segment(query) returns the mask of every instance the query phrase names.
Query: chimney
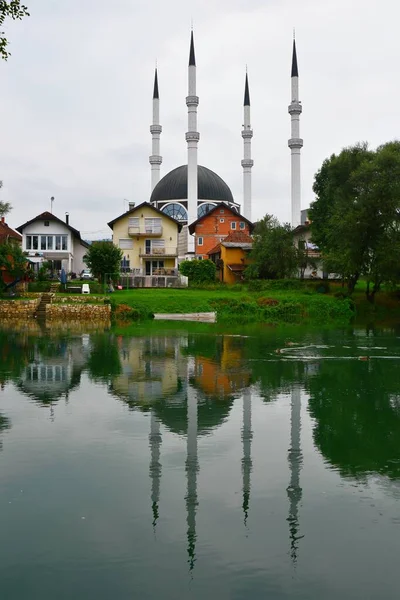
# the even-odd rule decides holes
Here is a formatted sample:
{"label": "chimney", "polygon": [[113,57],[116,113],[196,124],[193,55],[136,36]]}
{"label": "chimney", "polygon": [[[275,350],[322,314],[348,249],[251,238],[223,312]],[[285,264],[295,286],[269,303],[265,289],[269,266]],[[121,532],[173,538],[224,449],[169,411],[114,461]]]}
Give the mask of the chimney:
{"label": "chimney", "polygon": [[69,214],[67,211],[65,214],[65,220],[67,225],[69,225]]}
{"label": "chimney", "polygon": [[135,202],[129,202],[129,211],[133,209],[135,206]]}

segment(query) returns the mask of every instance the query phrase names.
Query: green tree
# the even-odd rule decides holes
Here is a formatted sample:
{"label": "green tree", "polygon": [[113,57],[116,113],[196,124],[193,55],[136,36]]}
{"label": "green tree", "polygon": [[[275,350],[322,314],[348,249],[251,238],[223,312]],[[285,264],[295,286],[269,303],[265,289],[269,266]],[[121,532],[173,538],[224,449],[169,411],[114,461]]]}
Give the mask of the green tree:
{"label": "green tree", "polygon": [[0,58],[7,60],[10,55],[7,48],[8,44],[8,41],[2,29],[4,23],[7,17],[13,20],[20,20],[24,17],[29,15],[28,9],[25,5],[21,4],[21,0],[0,0]]}
{"label": "green tree", "polygon": [[359,278],[364,277],[367,281],[367,298],[372,301],[383,282],[393,282],[398,276],[400,257],[400,142],[392,142],[379,147],[374,151],[369,150],[366,144],[361,144],[345,149],[338,155],[333,155],[325,161],[316,175],[313,189],[316,195],[316,200],[311,206],[310,212],[312,239],[323,253],[326,270],[340,274],[347,283],[349,293],[353,292]]}
{"label": "green tree", "polygon": [[263,279],[281,279],[292,276],[297,272],[299,261],[298,251],[293,242],[292,228],[287,224],[281,225],[276,218],[270,215],[266,215],[262,220],[257,223],[253,237],[253,246],[250,256],[253,263],[248,266],[245,273],[247,278],[252,279],[260,278]]}
{"label": "green tree", "polygon": [[[11,211],[12,207],[10,203],[0,201],[0,217],[2,217],[9,213]],[[0,190],[3,186],[3,183],[0,179]]]}
{"label": "green tree", "polygon": [[6,272],[16,279],[21,277],[27,272],[27,261],[26,257],[18,244],[12,242],[10,243],[5,243],[0,245],[0,289],[4,289],[5,284],[3,276]]}
{"label": "green tree", "polygon": [[207,260],[190,260],[182,261],[179,266],[179,270],[181,274],[188,277],[189,283],[201,283],[214,282],[216,274],[216,267],[215,263],[210,260],[206,259]]}
{"label": "green tree", "polygon": [[95,242],[90,245],[84,258],[85,262],[92,272],[104,284],[107,274],[116,274],[120,272],[121,262],[123,254],[121,249],[117,248],[114,244],[104,241],[99,242]]}

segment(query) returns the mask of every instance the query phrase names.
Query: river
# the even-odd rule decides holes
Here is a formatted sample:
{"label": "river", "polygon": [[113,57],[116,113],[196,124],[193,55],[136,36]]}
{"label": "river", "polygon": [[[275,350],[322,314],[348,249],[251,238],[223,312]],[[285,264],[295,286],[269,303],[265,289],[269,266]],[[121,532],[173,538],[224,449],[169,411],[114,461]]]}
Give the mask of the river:
{"label": "river", "polygon": [[226,333],[215,325],[140,325],[127,336],[115,332],[62,334],[0,331],[0,565],[1,597],[5,600],[133,599],[303,599],[399,599],[400,502],[400,327],[314,330],[263,327]]}

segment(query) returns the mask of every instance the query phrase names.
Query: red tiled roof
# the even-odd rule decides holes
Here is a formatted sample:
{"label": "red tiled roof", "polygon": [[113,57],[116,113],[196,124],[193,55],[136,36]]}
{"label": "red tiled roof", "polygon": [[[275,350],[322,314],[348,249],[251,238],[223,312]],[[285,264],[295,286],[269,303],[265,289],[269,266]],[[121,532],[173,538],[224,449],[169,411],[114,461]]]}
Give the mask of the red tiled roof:
{"label": "red tiled roof", "polygon": [[239,243],[252,243],[253,239],[246,233],[242,231],[231,231],[224,239],[221,243],[223,244],[228,242]]}
{"label": "red tiled roof", "polygon": [[207,255],[211,255],[220,252],[221,248],[221,244],[219,243],[209,251],[208,250]]}
{"label": "red tiled roof", "polygon": [[22,236],[18,233],[12,229],[4,222],[0,220],[0,243],[4,243],[7,239],[7,238],[11,238],[18,241],[22,242]]}

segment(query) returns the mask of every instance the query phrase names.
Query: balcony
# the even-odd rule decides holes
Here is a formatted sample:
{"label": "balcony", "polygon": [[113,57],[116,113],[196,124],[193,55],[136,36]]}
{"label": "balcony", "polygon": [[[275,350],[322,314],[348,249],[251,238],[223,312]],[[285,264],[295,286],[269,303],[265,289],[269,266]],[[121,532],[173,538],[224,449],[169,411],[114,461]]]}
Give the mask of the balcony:
{"label": "balcony", "polygon": [[132,226],[128,226],[128,234],[133,237],[157,237],[162,235],[163,231],[162,226],[144,227]]}
{"label": "balcony", "polygon": [[177,252],[177,247],[164,247],[162,248],[154,247],[139,248],[139,256],[144,257],[153,258],[151,257],[160,258],[177,257],[178,253]]}

